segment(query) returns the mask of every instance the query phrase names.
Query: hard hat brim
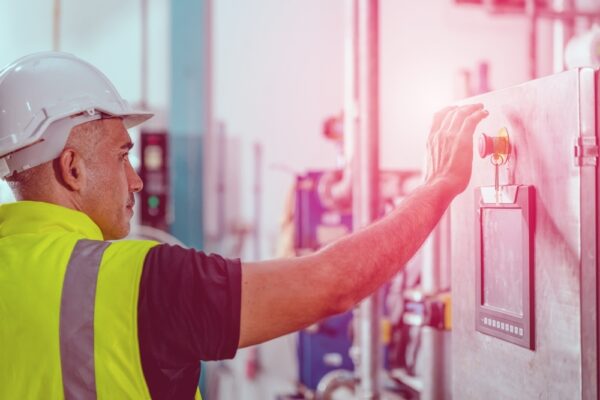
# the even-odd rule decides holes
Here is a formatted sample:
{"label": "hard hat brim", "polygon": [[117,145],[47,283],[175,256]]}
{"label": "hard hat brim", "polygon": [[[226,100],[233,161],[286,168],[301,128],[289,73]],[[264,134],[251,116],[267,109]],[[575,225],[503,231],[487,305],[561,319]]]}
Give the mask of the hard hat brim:
{"label": "hard hat brim", "polygon": [[141,124],[153,117],[155,115],[152,113],[140,111],[134,111],[133,113],[122,116],[121,117],[126,128],[129,129]]}

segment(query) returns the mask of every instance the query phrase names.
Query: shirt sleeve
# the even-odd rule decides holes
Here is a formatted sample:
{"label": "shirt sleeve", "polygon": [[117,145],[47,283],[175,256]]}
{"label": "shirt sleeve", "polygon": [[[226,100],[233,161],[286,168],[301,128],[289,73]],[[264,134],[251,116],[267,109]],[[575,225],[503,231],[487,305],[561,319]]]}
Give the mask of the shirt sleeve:
{"label": "shirt sleeve", "polygon": [[217,255],[210,255],[191,249],[168,245],[158,245],[150,250],[146,257],[141,278],[138,305],[138,318],[140,345],[142,360],[151,358],[153,363],[162,370],[175,369],[191,365],[197,365],[199,360],[215,360],[233,358],[238,347],[240,331],[241,285],[241,266],[239,260],[229,260]]}

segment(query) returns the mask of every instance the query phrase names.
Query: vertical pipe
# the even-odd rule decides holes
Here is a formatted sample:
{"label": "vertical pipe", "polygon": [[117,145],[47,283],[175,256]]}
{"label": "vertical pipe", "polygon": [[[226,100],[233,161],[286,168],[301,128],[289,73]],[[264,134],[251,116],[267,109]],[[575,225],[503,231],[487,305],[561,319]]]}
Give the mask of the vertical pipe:
{"label": "vertical pipe", "polygon": [[[553,72],[558,73],[564,71],[564,55],[567,42],[571,39],[574,34],[574,19],[562,18],[558,17],[553,22]],[[553,0],[552,3],[553,11],[560,12],[573,12],[575,7],[573,0]]]}
{"label": "vertical pipe", "polygon": [[[357,47],[358,43],[357,8],[357,0],[346,0],[345,20],[344,59],[344,112],[343,116],[344,148],[344,157],[347,164],[352,163],[354,150],[354,144],[357,127],[357,99],[358,95],[357,74]],[[351,170],[346,167],[346,171]]]}
{"label": "vertical pipe", "polygon": [[[449,374],[446,367],[445,357],[447,353],[446,349],[448,333],[425,325],[421,330],[421,346],[420,350],[421,366],[419,373],[422,377],[422,391],[420,395],[420,400],[442,400],[450,397],[447,391]],[[421,276],[421,288],[425,297],[438,294],[441,290],[449,288],[449,280],[443,276],[444,265],[448,264],[450,258],[448,241],[450,232],[449,213],[446,212],[423,246],[423,264]]]}
{"label": "vertical pipe", "polygon": [[227,201],[226,184],[226,172],[229,154],[228,153],[228,138],[225,122],[220,122],[218,125],[218,129],[215,148],[209,150],[216,151],[217,157],[216,168],[217,166],[216,177],[216,185],[217,197],[216,210],[217,218],[216,243],[212,243],[221,251],[224,251],[224,243],[227,232],[226,199]]}
{"label": "vertical pipe", "polygon": [[54,0],[53,15],[53,51],[60,51],[60,45],[61,11],[61,0]]}
{"label": "vertical pipe", "polygon": [[147,100],[148,67],[148,0],[141,0],[141,62],[140,85],[141,95],[140,104],[142,109],[146,109],[148,101]]}
{"label": "vertical pipe", "polygon": [[256,142],[254,145],[254,158],[255,160],[254,171],[254,227],[253,232],[254,240],[254,253],[253,255],[255,260],[261,260],[261,218],[262,220],[261,211],[262,177],[261,173],[262,167],[262,147],[260,143]]}
{"label": "vertical pipe", "polygon": [[[358,29],[357,21],[358,9],[358,0],[345,0],[346,5],[345,16],[344,63],[345,68],[344,83],[344,154],[347,165],[345,169],[344,174],[349,176],[350,193],[352,193],[352,187],[354,183],[352,180],[352,172],[355,162],[354,152],[355,150],[355,137],[357,133],[358,115],[357,63]],[[360,369],[360,308],[356,307],[353,311],[352,329],[353,333],[353,343],[349,354],[355,368],[355,375],[358,377]]]}
{"label": "vertical pipe", "polygon": [[536,0],[526,0],[526,14],[528,18],[529,40],[528,47],[529,45],[529,52],[528,56],[529,64],[529,75],[530,79],[537,79],[537,9]]}
{"label": "vertical pipe", "polygon": [[[354,149],[353,198],[353,212],[354,230],[365,227],[376,219],[379,209],[378,186],[379,170],[379,127],[378,52],[378,20],[379,4],[378,0],[358,0],[358,93],[359,125]],[[359,395],[361,399],[379,399],[380,334],[379,329],[379,296],[377,292],[361,303],[360,308],[360,386]]]}
{"label": "vertical pipe", "polygon": [[[211,134],[215,125],[214,123],[213,96],[213,52],[214,28],[213,24],[214,12],[214,0],[202,0],[205,2],[206,12],[204,20],[202,21],[205,25],[205,34],[203,38],[203,44],[205,51],[206,60],[205,69],[205,89],[203,93],[206,99],[204,104],[206,115],[206,120],[204,128],[207,135]],[[211,150],[205,147],[204,152],[210,151]]]}
{"label": "vertical pipe", "polygon": [[429,295],[437,293],[439,286],[440,270],[439,266],[440,260],[440,226],[438,225],[431,233],[423,245],[423,265],[421,273],[421,289],[425,295]]}

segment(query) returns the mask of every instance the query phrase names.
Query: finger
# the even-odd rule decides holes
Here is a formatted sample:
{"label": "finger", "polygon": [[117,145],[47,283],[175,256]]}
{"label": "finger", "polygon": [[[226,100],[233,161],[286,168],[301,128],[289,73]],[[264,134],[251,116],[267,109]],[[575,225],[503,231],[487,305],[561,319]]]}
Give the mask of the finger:
{"label": "finger", "polygon": [[450,106],[442,109],[435,113],[434,116],[432,126],[430,132],[433,132],[438,131],[441,126],[444,119],[449,113],[457,108],[457,106]]}
{"label": "finger", "polygon": [[462,126],[466,118],[473,114],[478,112],[483,109],[483,104],[479,103],[477,104],[471,104],[460,107],[453,115],[453,118],[448,131],[449,134],[455,134],[459,133]]}
{"label": "finger", "polygon": [[489,111],[483,109],[473,113],[464,119],[463,124],[460,130],[461,136],[471,138],[473,135],[478,124],[489,115]]}
{"label": "finger", "polygon": [[449,129],[454,115],[460,108],[461,107],[456,107],[448,112],[444,117],[439,130],[441,132],[448,132]]}

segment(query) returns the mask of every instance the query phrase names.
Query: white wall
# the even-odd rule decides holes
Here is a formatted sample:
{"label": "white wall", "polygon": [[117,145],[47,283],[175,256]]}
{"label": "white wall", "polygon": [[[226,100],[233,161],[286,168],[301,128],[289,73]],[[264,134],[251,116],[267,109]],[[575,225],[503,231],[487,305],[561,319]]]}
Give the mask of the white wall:
{"label": "white wall", "polygon": [[[263,256],[271,255],[277,239],[278,225],[287,191],[293,182],[292,171],[300,173],[309,168],[330,168],[334,166],[334,147],[321,138],[321,125],[325,117],[340,112],[342,105],[343,37],[343,10],[341,1],[269,0],[238,1],[232,0],[217,0],[215,4],[215,44],[214,48],[215,100],[215,116],[226,123],[229,132],[243,137],[243,169],[242,181],[247,193],[251,193],[252,177],[251,143],[256,140],[264,145],[263,208]],[[252,217],[252,197],[246,197],[242,202],[247,219]]]}
{"label": "white wall", "polygon": [[[141,31],[141,9],[139,1],[131,1],[105,0],[101,2],[95,2],[72,0],[61,0],[61,30],[60,50],[73,53],[99,67],[113,82],[123,97],[133,102],[140,101]],[[0,65],[4,65],[24,55],[34,52],[52,50],[53,20],[53,2],[48,0],[31,0],[23,2],[8,0],[0,0],[0,44]],[[165,0],[149,0],[150,33],[149,70],[149,103],[156,107],[166,107],[168,103],[168,20],[169,2]]]}

